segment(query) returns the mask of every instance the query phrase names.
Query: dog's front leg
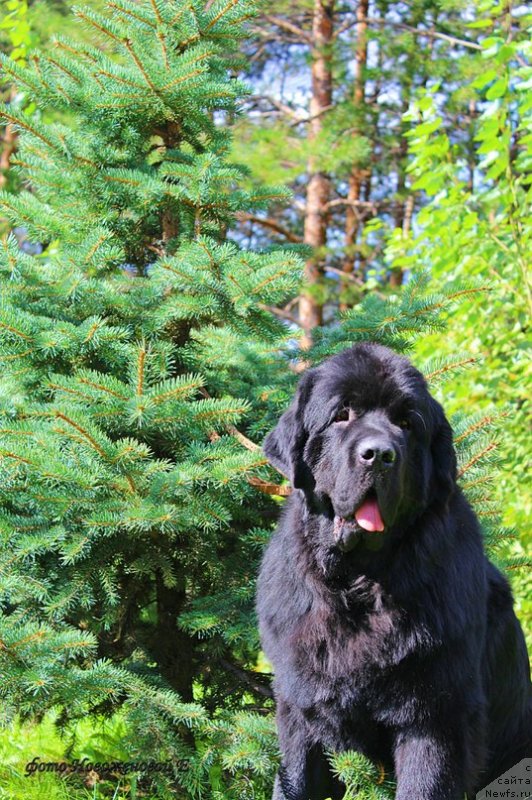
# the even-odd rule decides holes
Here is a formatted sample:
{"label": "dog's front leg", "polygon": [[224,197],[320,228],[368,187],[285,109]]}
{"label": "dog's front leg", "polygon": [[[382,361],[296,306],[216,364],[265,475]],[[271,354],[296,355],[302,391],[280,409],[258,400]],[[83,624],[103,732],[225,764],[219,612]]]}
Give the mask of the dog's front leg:
{"label": "dog's front leg", "polygon": [[445,731],[434,733],[422,733],[410,731],[403,731],[397,736],[394,755],[397,780],[396,800],[463,800],[466,791],[465,786],[466,781],[464,760],[465,754],[460,734],[453,735],[452,731]]}
{"label": "dog's front leg", "polygon": [[286,796],[283,791],[282,788],[279,774],[276,774],[275,781],[273,791],[272,800],[287,800]]}
{"label": "dog's front leg", "polygon": [[343,797],[344,787],[333,777],[328,761],[320,744],[313,739],[305,717],[300,710],[283,701],[278,699],[277,706],[277,722],[282,759],[282,763],[276,778],[272,800],[324,800],[330,798],[338,800]]}

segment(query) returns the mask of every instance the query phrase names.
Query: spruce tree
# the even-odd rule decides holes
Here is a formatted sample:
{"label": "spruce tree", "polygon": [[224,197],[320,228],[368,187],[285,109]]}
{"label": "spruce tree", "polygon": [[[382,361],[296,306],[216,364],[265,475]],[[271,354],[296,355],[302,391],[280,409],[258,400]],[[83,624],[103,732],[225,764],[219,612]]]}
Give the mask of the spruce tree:
{"label": "spruce tree", "polygon": [[[242,170],[226,161],[230,138],[223,121],[235,113],[244,88],[234,77],[241,24],[252,12],[247,0],[211,3],[156,0],[141,3],[116,0],[103,15],[81,7],[76,16],[94,31],[94,47],[58,39],[51,55],[33,54],[26,69],[5,58],[2,69],[38,106],[31,118],[5,104],[1,115],[22,133],[17,165],[31,192],[1,195],[1,211],[44,247],[40,257],[24,254],[9,235],[1,242],[0,388],[0,669],[4,711],[35,715],[59,705],[65,720],[93,711],[109,712],[125,703],[132,733],[132,753],[144,757],[188,758],[190,769],[177,772],[177,783],[189,797],[230,779],[212,777],[215,760],[231,772],[241,766],[266,777],[274,765],[260,753],[266,745],[274,752],[273,726],[253,715],[228,722],[219,711],[269,697],[268,681],[253,672],[258,643],[253,618],[253,580],[273,503],[252,484],[268,475],[260,448],[253,444],[272,423],[267,406],[285,372],[275,355],[287,336],[284,326],[267,310],[295,290],[300,268],[298,257],[290,251],[257,253],[243,250],[226,236],[234,214],[283,195],[272,188],[249,193],[240,188]],[[254,730],[253,763],[243,742]],[[62,121],[45,124],[48,108]]]}
{"label": "spruce tree", "polygon": [[[245,89],[233,76],[240,66],[235,47],[252,9],[247,1],[111,0],[104,15],[82,8],[75,12],[99,40],[91,47],[59,39],[50,55],[34,54],[24,68],[4,58],[3,70],[38,106],[32,117],[5,105],[0,114],[21,133],[17,167],[30,192],[0,195],[2,212],[44,247],[39,256],[22,253],[13,237],[5,237],[0,246],[0,685],[4,716],[37,717],[52,707],[61,709],[61,721],[122,709],[129,735],[126,745],[133,758],[173,761],[174,775],[158,778],[160,797],[267,798],[275,766],[276,747],[268,680],[257,668],[258,642],[253,614],[254,580],[260,555],[278,508],[266,492],[284,493],[257,445],[285,405],[298,377],[289,368],[294,346],[270,309],[297,291],[301,264],[294,250],[248,251],[230,236],[234,215],[285,197],[280,189],[243,190],[244,169],[229,162],[229,122]],[[343,317],[342,325],[316,334],[315,346],[304,357],[316,363],[334,351],[367,338],[407,351],[421,331],[441,328],[441,313],[459,299],[462,289],[435,295],[422,277],[409,283],[399,300],[371,296]],[[390,797],[388,779],[359,756],[344,755],[333,760],[352,797]],[[463,421],[463,442],[478,435],[478,424]],[[436,377],[447,374],[452,362],[427,367]],[[45,123],[49,108],[62,122]],[[470,468],[479,468],[473,449]]]}

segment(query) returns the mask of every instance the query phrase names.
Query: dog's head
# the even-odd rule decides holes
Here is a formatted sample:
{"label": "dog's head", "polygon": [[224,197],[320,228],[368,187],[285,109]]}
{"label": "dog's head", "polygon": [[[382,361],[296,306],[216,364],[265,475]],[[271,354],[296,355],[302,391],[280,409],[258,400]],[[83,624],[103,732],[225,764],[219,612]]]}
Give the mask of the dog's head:
{"label": "dog's head", "polygon": [[430,395],[424,378],[406,359],[379,345],[359,344],[333,357],[303,375],[291,405],[264,442],[264,451],[271,463],[289,477],[294,488],[302,490],[311,506],[320,508],[334,519],[333,532],[334,543],[343,551],[349,551],[362,538],[369,546],[406,521],[411,521],[433,503],[445,503],[454,487],[456,478],[456,460],[452,442],[452,432],[441,407]]}

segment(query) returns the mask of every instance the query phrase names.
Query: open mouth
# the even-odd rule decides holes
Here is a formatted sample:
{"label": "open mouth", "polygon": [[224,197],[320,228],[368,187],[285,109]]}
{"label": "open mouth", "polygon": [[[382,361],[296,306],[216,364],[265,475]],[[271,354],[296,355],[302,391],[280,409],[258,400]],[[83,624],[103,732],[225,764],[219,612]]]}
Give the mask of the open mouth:
{"label": "open mouth", "polygon": [[366,494],[353,514],[347,518],[336,515],[334,519],[334,530],[333,535],[336,546],[343,552],[347,552],[353,549],[360,541],[364,541],[364,546],[372,550],[378,550],[383,546],[384,537],[379,535],[386,528],[380,510],[376,493],[374,489],[370,489]]}
{"label": "open mouth", "polygon": [[356,528],[371,532],[382,532],[385,527],[380,510],[375,489],[370,489],[354,513],[352,517],[346,518],[336,517],[338,527]]}
{"label": "open mouth", "polygon": [[364,530],[371,532],[383,531],[385,527],[380,511],[376,494],[374,490],[370,490],[361,504],[355,512],[354,517],[359,526]]}

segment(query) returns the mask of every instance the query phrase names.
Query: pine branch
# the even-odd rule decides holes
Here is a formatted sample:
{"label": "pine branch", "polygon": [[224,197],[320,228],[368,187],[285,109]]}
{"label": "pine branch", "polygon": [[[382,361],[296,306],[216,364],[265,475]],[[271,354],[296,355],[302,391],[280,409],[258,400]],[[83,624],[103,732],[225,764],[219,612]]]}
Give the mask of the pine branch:
{"label": "pine branch", "polygon": [[427,381],[430,382],[436,378],[447,373],[468,365],[476,363],[479,360],[475,357],[466,358],[452,361],[443,365],[443,366],[428,373],[424,373]]}
{"label": "pine branch", "polygon": [[265,17],[266,21],[285,31],[294,35],[297,39],[310,45],[313,44],[312,38],[310,34],[287,19],[271,14],[266,14]]}
{"label": "pine branch", "polygon": [[[260,446],[250,440],[241,433],[235,426],[229,424],[225,426],[226,430],[232,435],[247,449],[254,452],[260,451]],[[202,386],[199,390],[202,395],[207,399],[212,400],[212,398],[208,391]]]}
{"label": "pine branch", "polygon": [[407,31],[415,34],[421,38],[436,39],[442,40],[455,45],[478,51],[482,50],[482,46],[474,42],[435,30],[431,29],[429,30],[417,28],[401,22],[378,18],[366,17],[364,21],[371,25],[376,25],[382,27],[390,26],[398,29]]}
{"label": "pine branch", "polygon": [[476,419],[469,424],[455,439],[455,444],[458,444],[475,433],[482,431],[491,426],[498,420],[507,416],[507,413],[503,412],[496,414],[491,414],[483,415],[480,419]]}
{"label": "pine branch", "polygon": [[244,212],[238,212],[235,217],[240,221],[244,222],[246,221],[258,224],[274,231],[285,237],[287,241],[299,244],[303,242],[303,238],[293,233],[275,220],[270,218],[260,217],[250,213]]}
{"label": "pine branch", "polygon": [[287,485],[279,485],[268,482],[256,477],[251,477],[247,480],[250,484],[265,494],[283,497],[288,497],[292,492],[292,488]]}
{"label": "pine branch", "polygon": [[272,700],[273,694],[270,683],[261,678],[258,673],[251,672],[250,670],[246,670],[225,658],[220,658],[219,662],[223,668],[231,673],[247,686],[255,693]]}

